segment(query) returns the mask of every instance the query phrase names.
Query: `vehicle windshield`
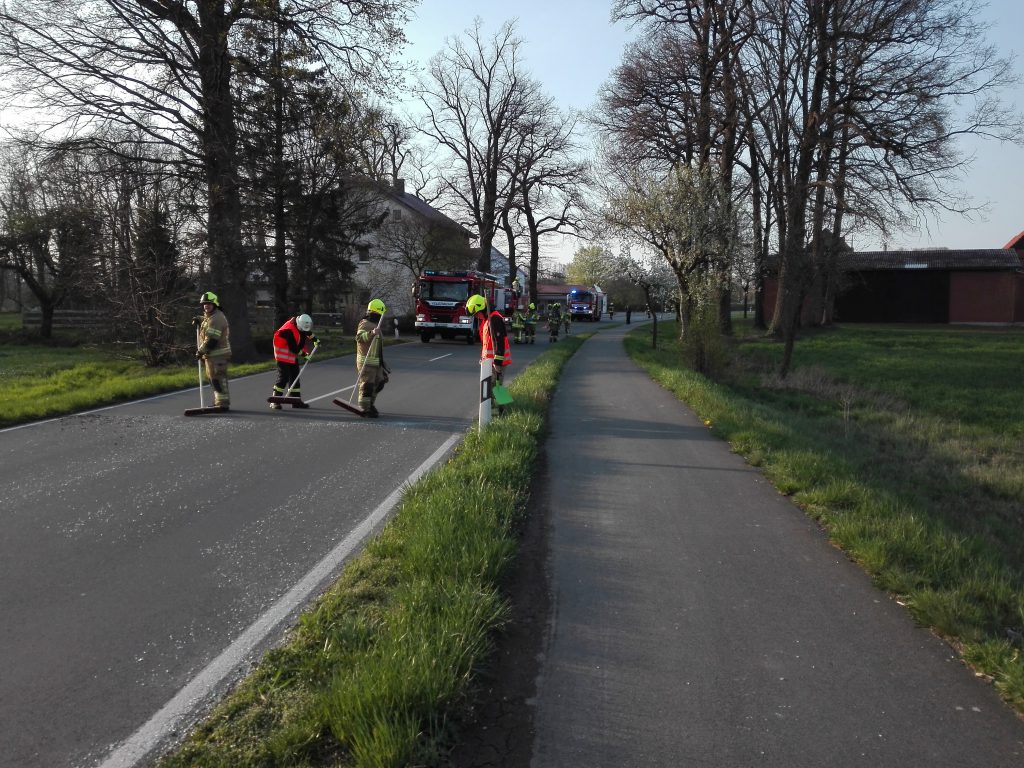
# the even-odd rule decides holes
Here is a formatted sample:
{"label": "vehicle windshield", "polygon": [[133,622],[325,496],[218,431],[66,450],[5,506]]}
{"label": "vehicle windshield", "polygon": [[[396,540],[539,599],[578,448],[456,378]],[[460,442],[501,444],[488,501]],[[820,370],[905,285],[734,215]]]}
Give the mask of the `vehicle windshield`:
{"label": "vehicle windshield", "polygon": [[593,295],[591,292],[587,292],[576,292],[569,295],[569,300],[572,302],[588,302],[593,301]]}
{"label": "vehicle windshield", "polygon": [[469,283],[461,282],[449,282],[421,281],[420,286],[420,297],[425,300],[464,301],[469,295]]}

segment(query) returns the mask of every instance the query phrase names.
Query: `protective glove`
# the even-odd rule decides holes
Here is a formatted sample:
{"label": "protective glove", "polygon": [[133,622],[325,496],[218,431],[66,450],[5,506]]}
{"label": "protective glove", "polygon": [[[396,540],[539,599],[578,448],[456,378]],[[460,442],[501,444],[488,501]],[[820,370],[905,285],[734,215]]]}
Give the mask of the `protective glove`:
{"label": "protective glove", "polygon": [[202,346],[197,350],[196,355],[196,359],[201,359],[207,355],[208,351],[206,346]]}
{"label": "protective glove", "polygon": [[314,349],[318,348],[321,342],[318,337],[314,336],[311,339]]}
{"label": "protective glove", "polygon": [[191,324],[194,328],[202,323],[203,317],[199,316],[194,316],[191,320]]}

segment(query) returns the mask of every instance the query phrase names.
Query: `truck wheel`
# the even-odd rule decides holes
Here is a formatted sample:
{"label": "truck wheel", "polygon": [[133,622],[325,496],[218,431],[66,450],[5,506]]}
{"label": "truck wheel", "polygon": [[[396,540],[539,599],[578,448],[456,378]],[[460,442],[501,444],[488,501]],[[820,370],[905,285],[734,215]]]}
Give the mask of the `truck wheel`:
{"label": "truck wheel", "polygon": [[421,341],[428,344],[432,337],[432,333],[428,332],[421,332]]}

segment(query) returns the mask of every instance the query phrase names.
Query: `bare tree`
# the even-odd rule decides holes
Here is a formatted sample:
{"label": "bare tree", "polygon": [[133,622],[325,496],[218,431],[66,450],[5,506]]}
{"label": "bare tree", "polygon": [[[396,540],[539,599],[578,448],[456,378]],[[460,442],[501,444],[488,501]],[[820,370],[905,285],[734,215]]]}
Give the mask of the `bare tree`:
{"label": "bare tree", "polygon": [[7,172],[0,194],[0,266],[17,274],[33,295],[41,310],[41,336],[51,338],[55,310],[75,297],[83,298],[85,277],[97,266],[100,247],[100,215],[95,199],[58,167],[59,161],[50,163],[26,149],[9,147],[5,161]]}
{"label": "bare tree", "polygon": [[784,375],[791,365],[793,345],[807,296],[813,291],[827,291],[830,254],[847,228],[847,218],[883,229],[900,220],[907,204],[919,210],[958,207],[953,176],[965,163],[954,142],[964,132],[1020,139],[1019,122],[993,96],[1010,75],[1010,64],[985,45],[974,2],[906,0],[824,0],[806,6],[781,0],[761,0],[757,8],[758,32],[745,49],[746,109],[758,138],[751,146],[766,181],[755,188],[771,191],[779,258],[779,293],[772,323],[786,344],[781,369]]}
{"label": "bare tree", "polygon": [[516,149],[505,170],[512,182],[509,204],[521,213],[529,236],[530,262],[528,291],[532,301],[537,299],[536,285],[540,256],[541,238],[558,233],[576,234],[582,225],[582,191],[589,181],[587,164],[580,159],[576,138],[577,117],[560,112],[551,98],[542,96],[538,87],[528,89],[537,95],[516,122]]}
{"label": "bare tree", "polygon": [[[605,143],[605,163],[643,175],[662,176],[679,164],[692,165],[701,173],[711,174],[726,195],[720,202],[734,206],[733,177],[744,139],[738,75],[739,53],[751,33],[750,2],[685,3],[672,0],[618,0],[613,5],[612,18],[640,25],[644,31],[641,41],[628,50],[621,65],[603,89],[598,109],[591,115],[592,122],[615,138]],[[731,333],[729,244],[707,239],[702,246],[719,250],[696,261],[719,270],[717,275],[699,275],[700,280],[716,280],[719,288],[703,299],[716,303],[721,332]]]}
{"label": "bare tree", "polygon": [[[239,0],[227,4],[218,0],[107,0],[85,3],[13,0],[0,6],[0,50],[7,102],[26,100],[58,116],[51,128],[76,137],[99,125],[116,124],[141,134],[152,145],[177,148],[183,161],[198,169],[206,183],[207,239],[211,286],[221,294],[233,328],[233,349],[241,360],[254,355],[246,309],[248,264],[242,245],[237,130],[233,92],[233,48],[240,23],[263,13],[267,4],[262,0]],[[408,0],[373,0],[355,5],[341,0],[293,0],[289,5],[291,23],[318,56],[343,61],[349,72],[375,78],[387,68],[376,66],[402,38],[401,26]]]}
{"label": "bare tree", "polygon": [[504,171],[510,163],[517,144],[516,124],[535,96],[533,82],[522,73],[519,60],[522,41],[516,36],[514,23],[507,21],[491,39],[483,40],[483,22],[478,17],[463,39],[449,39],[446,48],[431,59],[428,76],[420,82],[418,95],[426,111],[424,134],[436,142],[456,167],[453,171],[440,174],[444,193],[467,212],[478,232],[479,242],[478,268],[489,272],[493,239],[501,216],[500,203],[508,199],[511,179]]}
{"label": "bare tree", "polygon": [[453,270],[470,268],[474,266],[476,255],[468,245],[464,230],[450,222],[406,218],[396,219],[389,217],[380,228],[377,236],[381,246],[378,259],[393,264],[416,276],[428,269]]}

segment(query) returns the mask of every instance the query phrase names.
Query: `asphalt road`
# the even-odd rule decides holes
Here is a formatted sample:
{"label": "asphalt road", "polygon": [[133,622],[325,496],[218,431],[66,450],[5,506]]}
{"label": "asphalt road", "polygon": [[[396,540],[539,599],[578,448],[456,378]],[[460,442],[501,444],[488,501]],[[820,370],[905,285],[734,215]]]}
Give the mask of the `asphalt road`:
{"label": "asphalt road", "polygon": [[[130,739],[211,664],[223,656],[254,622],[281,602],[304,578],[320,587],[330,574],[312,570],[398,491],[406,479],[443,455],[477,418],[479,345],[419,341],[386,349],[393,380],[378,398],[380,420],[361,419],[331,404],[332,397],[347,399],[356,374],[352,356],[309,364],[301,388],[311,409],[270,411],[266,403],[275,373],[232,380],[230,414],[185,418],[182,410],[199,405],[196,389],[0,432],[0,746],[0,766],[15,768],[132,764],[133,757],[110,758],[112,747]],[[270,628],[203,700],[187,700],[190,712],[206,705],[282,634],[287,623],[274,620]],[[514,348],[513,374],[546,348],[544,342]]]}
{"label": "asphalt road", "polygon": [[552,404],[541,505],[549,511],[548,562],[552,606],[535,696],[530,699],[535,733],[530,768],[601,767],[840,768],[1020,768],[1024,763],[1024,722],[939,639],[913,623],[907,611],[873,586],[866,574],[829,543],[818,527],[681,404],[627,359],[616,328],[587,340],[563,374]]}

